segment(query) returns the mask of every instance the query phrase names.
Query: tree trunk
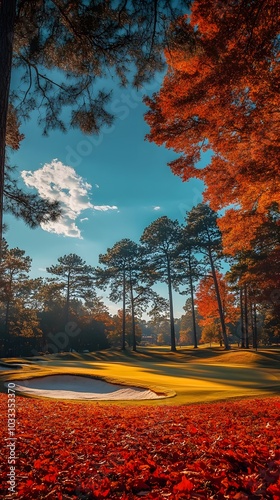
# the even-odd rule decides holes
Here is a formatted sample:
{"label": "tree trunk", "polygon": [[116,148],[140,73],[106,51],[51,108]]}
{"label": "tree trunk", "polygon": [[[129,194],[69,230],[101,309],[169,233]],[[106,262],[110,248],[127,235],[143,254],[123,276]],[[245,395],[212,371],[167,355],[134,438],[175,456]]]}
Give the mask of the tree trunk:
{"label": "tree trunk", "polygon": [[135,351],[136,351],[137,346],[136,345],[136,331],[135,316],[134,303],[133,288],[132,284],[131,273],[130,274],[130,288],[131,306],[132,324],[132,350]]}
{"label": "tree trunk", "polygon": [[244,330],[244,313],[243,296],[243,290],[241,286],[240,291],[240,306],[241,324],[241,348],[245,348]]}
{"label": "tree trunk", "polygon": [[252,300],[250,303],[251,327],[252,331],[252,347],[257,350],[257,341],[256,322],[256,306],[254,302]]}
{"label": "tree trunk", "polygon": [[248,323],[248,300],[247,287],[245,284],[244,291],[244,319],[245,337],[245,348],[248,349],[249,347],[249,342]]}
{"label": "tree trunk", "polygon": [[194,348],[198,348],[197,340],[196,321],[195,315],[194,298],[194,292],[192,276],[191,256],[189,254],[188,262],[189,270],[190,282],[191,302],[192,314],[193,332]]}
{"label": "tree trunk", "polygon": [[229,350],[230,348],[226,331],[225,321],[224,318],[224,314],[221,299],[216,272],[213,260],[212,255],[211,249],[209,247],[209,259],[214,282],[215,291],[216,295],[219,313],[221,325],[223,342],[224,342],[225,349]]}
{"label": "tree trunk", "polygon": [[125,339],[126,321],[126,299],[125,295],[126,291],[125,280],[125,270],[123,270],[123,302],[122,321],[122,346],[121,348],[124,352],[125,348]]}
{"label": "tree trunk", "polygon": [[172,286],[171,278],[170,265],[169,258],[167,255],[167,267],[168,287],[169,300],[170,312],[170,325],[171,345],[171,350],[172,352],[176,352],[176,344],[175,333],[174,316],[173,307]]}
{"label": "tree trunk", "polygon": [[134,304],[134,300],[133,295],[132,293],[131,300],[131,304],[132,322],[132,350],[135,351],[137,350],[136,339],[136,328],[135,317]]}
{"label": "tree trunk", "polygon": [[0,7],[0,52],[1,56],[0,61],[0,260],[1,258],[3,232],[3,208],[4,186],[5,162],[6,133],[8,109],[12,64],[14,26],[16,14],[16,0],[1,0]]}
{"label": "tree trunk", "polygon": [[70,322],[69,321],[69,313],[70,295],[70,270],[68,273],[67,280],[67,284],[66,299],[65,316],[66,323]]}
{"label": "tree trunk", "polygon": [[258,348],[258,336],[257,319],[257,314],[256,303],[254,303],[253,309],[253,313],[254,329],[255,346],[256,352]]}

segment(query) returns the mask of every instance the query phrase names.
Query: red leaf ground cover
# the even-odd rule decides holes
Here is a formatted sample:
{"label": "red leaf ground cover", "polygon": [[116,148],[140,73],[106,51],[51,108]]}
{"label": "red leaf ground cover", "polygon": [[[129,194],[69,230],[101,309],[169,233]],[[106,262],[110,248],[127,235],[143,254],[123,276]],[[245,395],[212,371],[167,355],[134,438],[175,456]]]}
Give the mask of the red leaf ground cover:
{"label": "red leaf ground cover", "polygon": [[233,499],[237,500],[256,499],[280,500],[280,397],[180,406],[127,406],[57,402],[16,397],[17,408],[16,443],[16,484],[17,496],[10,495],[7,489],[8,456],[7,439],[7,395],[0,394],[1,425],[0,429],[2,448],[0,498],[76,500],[74,499],[115,499],[128,500],[136,498],[153,499]]}

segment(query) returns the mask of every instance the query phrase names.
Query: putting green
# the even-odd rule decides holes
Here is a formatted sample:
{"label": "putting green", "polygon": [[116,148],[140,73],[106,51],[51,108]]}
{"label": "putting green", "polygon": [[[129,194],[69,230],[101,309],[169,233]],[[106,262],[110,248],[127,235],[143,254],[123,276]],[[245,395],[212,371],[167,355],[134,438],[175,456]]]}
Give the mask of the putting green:
{"label": "putting green", "polygon": [[228,352],[221,349],[181,349],[176,353],[171,353],[168,349],[148,348],[139,348],[139,352],[135,353],[109,350],[96,353],[83,354],[69,353],[33,358],[6,360],[6,362],[23,363],[23,368],[14,372],[9,371],[0,373],[1,390],[5,392],[4,381],[19,380],[41,376],[64,374],[86,375],[100,378],[108,381],[152,389],[164,388],[169,395],[174,394],[171,398],[154,401],[130,401],[117,404],[146,404],[153,405],[157,404],[172,405],[225,399],[238,397],[265,396],[279,392],[280,386],[280,376],[279,372],[280,350],[274,349],[262,350],[258,352],[235,350]]}

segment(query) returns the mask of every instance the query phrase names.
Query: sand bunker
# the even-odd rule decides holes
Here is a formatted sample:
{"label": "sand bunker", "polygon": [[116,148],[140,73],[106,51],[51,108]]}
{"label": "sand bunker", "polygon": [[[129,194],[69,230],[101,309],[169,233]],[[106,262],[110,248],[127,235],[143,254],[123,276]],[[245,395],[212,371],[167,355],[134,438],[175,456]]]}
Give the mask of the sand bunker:
{"label": "sand bunker", "polygon": [[41,396],[49,398],[64,399],[91,400],[137,400],[162,399],[166,397],[163,393],[159,395],[151,390],[142,388],[113,384],[107,382],[102,380],[80,376],[68,375],[55,375],[51,376],[41,377],[19,381],[14,381],[16,392],[23,392],[28,395],[35,396]]}

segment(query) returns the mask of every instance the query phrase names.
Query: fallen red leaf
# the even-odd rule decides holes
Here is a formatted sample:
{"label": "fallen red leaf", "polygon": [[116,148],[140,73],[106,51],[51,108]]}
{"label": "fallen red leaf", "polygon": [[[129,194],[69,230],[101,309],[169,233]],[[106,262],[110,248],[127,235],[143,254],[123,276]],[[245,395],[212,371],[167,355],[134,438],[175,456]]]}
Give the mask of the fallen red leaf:
{"label": "fallen red leaf", "polygon": [[[280,500],[280,457],[279,438],[280,432],[279,397],[182,406],[127,406],[58,402],[39,400],[17,396],[16,449],[16,498],[20,500],[46,499],[75,500],[82,498],[89,500],[129,500],[143,498],[148,500],[197,498],[203,500],[209,498],[243,500],[258,498],[265,500]],[[7,395],[0,394],[0,434],[3,445],[0,475],[0,498],[10,500],[7,481],[9,473],[6,416]]]}
{"label": "fallen red leaf", "polygon": [[181,482],[174,486],[173,491],[176,492],[185,492],[189,493],[193,490],[194,486],[192,482],[185,478],[187,477],[183,476]]}

